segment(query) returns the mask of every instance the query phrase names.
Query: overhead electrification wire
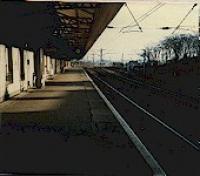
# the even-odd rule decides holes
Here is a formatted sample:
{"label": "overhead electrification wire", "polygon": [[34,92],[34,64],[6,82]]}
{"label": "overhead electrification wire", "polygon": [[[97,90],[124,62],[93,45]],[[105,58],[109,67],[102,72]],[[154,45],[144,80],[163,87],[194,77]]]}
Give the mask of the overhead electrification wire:
{"label": "overhead electrification wire", "polygon": [[[139,18],[141,19],[137,21],[141,22],[145,20],[145,19],[156,11],[164,5],[165,4],[161,4],[158,8],[155,9],[150,13],[141,18]],[[127,26],[127,28],[132,28],[136,26],[137,25],[131,25]]]}
{"label": "overhead electrification wire", "polygon": [[155,12],[163,6],[166,5],[164,3],[160,3],[157,7],[148,13],[145,14],[138,18],[138,21],[141,22],[142,21]]}
{"label": "overhead electrification wire", "polygon": [[[158,6],[160,5],[160,3],[158,4],[152,8],[144,14],[137,19],[138,20],[144,16],[149,13]],[[130,24],[124,27],[123,26],[121,30],[126,29],[124,28],[130,27],[132,23],[130,23]]]}
{"label": "overhead electrification wire", "polygon": [[127,3],[125,5],[127,8],[130,14],[138,27],[141,32],[143,32],[141,27],[139,23],[135,17],[134,16],[132,12],[128,6]]}
{"label": "overhead electrification wire", "polygon": [[195,3],[191,9],[189,11],[184,17],[181,21],[176,27],[172,33],[173,34],[179,29],[181,25],[189,15],[197,5],[197,3]]}
{"label": "overhead electrification wire", "polygon": [[[142,15],[138,18],[138,19],[142,21],[150,15],[160,8],[164,5],[164,3],[160,3],[158,0],[158,4]],[[125,28],[130,26],[129,24],[128,26],[122,27],[116,27],[108,26],[108,28],[121,28],[118,35],[114,40],[118,39],[118,38],[122,36],[119,34],[125,33],[129,33],[127,32],[122,32],[123,28],[124,30]],[[112,40],[108,43],[112,42],[113,44],[113,40]],[[135,30],[136,31],[131,31],[134,32],[139,32]],[[129,8],[126,9],[131,10]],[[126,6],[128,5],[126,4],[125,4]],[[129,12],[130,14],[130,11]],[[137,22],[137,19],[136,20]]]}
{"label": "overhead electrification wire", "polygon": [[[160,3],[158,4],[142,15],[137,19],[138,22],[142,22],[143,21],[149,16],[159,9],[166,4],[163,3]],[[130,24],[126,26],[121,28],[120,32],[122,32],[122,30],[123,30],[130,27],[134,27],[137,25],[130,25],[133,23]]]}
{"label": "overhead electrification wire", "polygon": [[[158,4],[142,15],[141,15],[137,20],[134,16],[132,12],[128,6],[127,3],[125,5],[127,8],[133,19],[135,23],[135,25],[130,25],[130,24],[127,26],[121,27],[117,27],[109,26],[106,28],[120,28],[120,30],[118,35],[114,40],[115,42],[120,36],[121,38],[120,32],[121,34],[123,33],[138,32],[138,30],[134,30],[128,31],[129,30],[122,32],[122,30],[129,27],[133,27],[138,26],[141,32],[142,32],[142,29],[149,29],[147,28],[141,28],[139,24],[139,22],[143,21],[144,20],[149,16],[165,5],[167,3],[163,3],[158,1]],[[181,25],[183,22],[192,11],[197,4],[194,4],[192,8],[188,13],[183,19],[177,27],[163,27],[155,29],[156,30],[160,29],[162,30],[166,30],[175,28],[175,30],[173,31],[175,31],[179,28],[181,30],[189,30],[194,31],[188,28],[188,29],[181,28],[185,26],[181,26]],[[111,42],[114,43],[113,40],[109,40],[111,41],[107,43],[109,43],[110,44]]]}
{"label": "overhead electrification wire", "polygon": [[[154,31],[159,30],[168,30],[172,29],[170,30],[177,28],[175,27],[165,26],[163,27],[156,28],[154,27],[146,27],[144,28],[143,26],[143,30],[156,30]],[[189,27],[185,26],[181,26],[180,25],[179,30],[185,30],[195,32],[193,29],[194,27],[187,26]],[[126,30],[128,31],[123,31],[122,33],[139,32],[136,30]]]}
{"label": "overhead electrification wire", "polygon": [[[141,15],[138,19],[143,20],[150,15],[160,8],[160,7],[164,5],[163,3],[160,3],[158,4],[145,13],[146,14]],[[120,30],[118,32],[117,38],[116,36],[114,40],[110,40],[110,42],[106,43],[109,45],[110,43],[114,43],[115,40],[116,42],[118,38],[119,39],[123,33],[129,33],[127,32],[121,32],[123,28],[126,28],[124,27],[117,27],[109,26],[107,27],[111,29],[114,28],[119,28]],[[130,16],[134,15],[133,14],[128,7],[127,4],[125,4],[130,14],[130,11],[132,15]],[[136,31],[137,30],[133,31],[131,32],[138,32],[138,30]],[[137,19],[133,16],[134,19],[137,21]],[[136,22],[134,22],[137,24],[140,24]],[[141,26],[140,28],[142,29]]]}

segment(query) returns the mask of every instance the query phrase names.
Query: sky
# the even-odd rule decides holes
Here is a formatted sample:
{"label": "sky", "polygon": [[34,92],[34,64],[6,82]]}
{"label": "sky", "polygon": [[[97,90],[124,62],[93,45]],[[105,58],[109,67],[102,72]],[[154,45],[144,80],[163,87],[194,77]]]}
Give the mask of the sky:
{"label": "sky", "polygon": [[[161,0],[148,0],[144,2],[143,0],[138,1],[134,0],[134,1],[126,3],[136,19],[147,12],[154,7],[160,2],[164,3],[162,6],[149,16],[142,21],[138,20],[139,24],[144,32],[140,32],[137,26],[124,29],[120,32],[121,28],[128,25],[135,25],[134,21],[126,6],[123,6],[113,20],[108,26],[112,26],[115,28],[106,28],[104,31],[89,51],[84,58],[84,60],[92,60],[92,54],[95,53],[95,61],[99,60],[100,49],[103,48],[103,59],[107,60],[116,61],[121,61],[123,52],[123,61],[135,60],[140,59],[138,55],[145,46],[152,46],[157,44],[166,37],[171,35],[174,29],[166,30],[161,30],[158,28],[167,26],[172,27],[176,27],[193,6],[195,1],[193,0],[189,1],[183,0],[177,1],[167,0],[169,1]],[[181,25],[185,30],[177,30],[174,34],[187,33],[198,33],[198,22],[199,8],[197,5],[194,9]]]}

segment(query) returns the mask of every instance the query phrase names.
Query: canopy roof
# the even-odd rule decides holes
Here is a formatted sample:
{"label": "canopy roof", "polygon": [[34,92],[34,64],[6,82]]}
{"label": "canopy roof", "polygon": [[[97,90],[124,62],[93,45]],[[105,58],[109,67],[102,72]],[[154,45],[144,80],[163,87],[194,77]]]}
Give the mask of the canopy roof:
{"label": "canopy roof", "polygon": [[31,49],[35,49],[42,47],[47,55],[48,55],[62,59],[81,59],[90,48],[119,10],[124,3],[78,3],[56,2],[0,2],[0,19],[1,23],[0,32],[0,42],[12,46],[21,47]]}

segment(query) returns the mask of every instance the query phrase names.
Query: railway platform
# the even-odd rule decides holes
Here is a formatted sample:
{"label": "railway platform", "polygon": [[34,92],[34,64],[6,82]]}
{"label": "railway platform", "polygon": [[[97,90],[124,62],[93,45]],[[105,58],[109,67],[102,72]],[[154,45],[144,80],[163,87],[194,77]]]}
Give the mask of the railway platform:
{"label": "railway platform", "polygon": [[78,68],[67,69],[65,73],[56,75],[53,80],[47,80],[45,88],[39,89],[30,89],[26,92],[11,98],[11,99],[0,104],[1,129],[0,130],[0,168],[1,172],[13,174],[32,175],[125,175],[145,175],[143,176],[153,175],[151,170],[142,157],[136,148],[131,142],[109,108],[105,104],[87,77],[82,69]]}

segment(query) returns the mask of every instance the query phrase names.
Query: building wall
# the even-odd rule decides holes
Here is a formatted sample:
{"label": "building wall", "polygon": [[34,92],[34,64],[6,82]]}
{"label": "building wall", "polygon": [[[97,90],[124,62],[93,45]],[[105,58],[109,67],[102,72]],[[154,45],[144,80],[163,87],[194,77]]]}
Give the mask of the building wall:
{"label": "building wall", "polygon": [[47,59],[48,57],[47,71],[48,74],[53,75],[55,74],[55,59],[52,58],[48,56]]}
{"label": "building wall", "polygon": [[[13,68],[13,78],[11,82],[7,81],[6,80],[7,75],[8,71],[8,49],[5,45],[1,44],[0,45],[0,102],[2,102],[5,98],[6,97],[10,97],[14,96],[18,94],[22,91],[26,90],[35,86],[34,83],[35,83],[34,76],[35,71],[34,68],[34,55],[33,51],[23,50],[20,56],[20,49],[18,48],[13,47],[11,48],[12,54],[12,64],[11,68]],[[61,63],[60,60],[57,60],[41,54],[40,58],[41,66],[42,78],[42,82],[43,86],[45,86],[45,82],[47,79],[47,73],[53,75],[57,73],[60,73],[60,67]],[[21,59],[20,58],[22,55],[24,64],[20,64]],[[19,68],[22,66],[24,67],[24,71]]]}
{"label": "building wall", "polygon": [[47,56],[42,54],[40,57],[40,61],[44,63],[42,65],[41,63],[41,68],[43,71],[42,76],[42,80],[41,80],[43,88],[45,85],[45,83],[47,75]]}
{"label": "building wall", "polygon": [[51,74],[51,60],[49,56],[47,56],[47,75]]}
{"label": "building wall", "polygon": [[56,66],[55,67],[55,71],[56,73],[60,73],[61,72],[60,67],[60,60],[55,60]]}
{"label": "building wall", "polygon": [[[31,76],[30,76],[30,84],[32,87],[34,86],[34,79],[32,77],[33,77],[34,74],[35,73],[35,70],[34,70],[34,53],[33,52],[29,52],[30,62],[31,63],[30,73],[31,73]],[[31,78],[32,78],[32,79]]]}
{"label": "building wall", "polygon": [[46,62],[47,60],[47,67],[46,65],[47,72],[46,79],[53,79],[55,72],[55,59],[51,58],[52,57],[47,56]]}
{"label": "building wall", "polygon": [[20,93],[20,79],[21,81],[20,74],[20,52],[18,48],[16,48],[12,47],[12,51],[13,67],[13,83],[11,83],[7,85],[7,89],[9,97],[13,96]]}
{"label": "building wall", "polygon": [[10,97],[14,96],[15,95],[20,93],[21,83],[20,84],[21,79],[20,74],[20,52],[18,48],[16,48],[12,47],[12,51],[13,69],[13,81],[12,83],[8,83],[6,82],[6,78],[8,58],[8,51],[4,45],[0,45],[0,101],[3,101],[5,98],[5,96]]}
{"label": "building wall", "polygon": [[55,66],[56,62],[55,64],[55,60],[56,59],[52,58],[52,74],[55,75],[55,74],[56,64]]}
{"label": "building wall", "polygon": [[34,78],[33,80],[34,70],[34,53],[30,51],[25,51],[25,66],[27,69],[25,74],[26,74],[27,83],[27,87],[30,88],[32,88],[34,84]]}
{"label": "building wall", "polygon": [[5,95],[6,91],[6,49],[4,45],[0,45],[0,102],[4,100]]}
{"label": "building wall", "polygon": [[34,53],[30,51],[25,50],[23,51],[24,57],[24,67],[25,79],[21,81],[21,90],[27,90],[28,88],[32,88],[34,85],[34,76],[33,78],[34,70]]}

